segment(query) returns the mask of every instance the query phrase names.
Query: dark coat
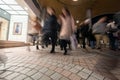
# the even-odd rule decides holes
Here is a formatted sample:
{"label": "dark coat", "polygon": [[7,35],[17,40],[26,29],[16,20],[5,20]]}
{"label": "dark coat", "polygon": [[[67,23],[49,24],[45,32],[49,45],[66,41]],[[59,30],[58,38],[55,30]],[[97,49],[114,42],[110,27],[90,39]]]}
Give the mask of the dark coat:
{"label": "dark coat", "polygon": [[42,31],[43,33],[47,33],[49,32],[52,33],[50,32],[54,33],[57,32],[58,26],[57,19],[55,15],[49,15],[49,16],[45,21]]}

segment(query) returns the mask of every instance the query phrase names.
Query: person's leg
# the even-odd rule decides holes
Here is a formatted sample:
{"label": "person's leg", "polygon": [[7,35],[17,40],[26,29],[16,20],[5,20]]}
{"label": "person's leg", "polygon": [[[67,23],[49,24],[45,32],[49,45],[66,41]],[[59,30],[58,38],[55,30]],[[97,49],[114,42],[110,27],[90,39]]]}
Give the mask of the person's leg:
{"label": "person's leg", "polygon": [[99,34],[95,34],[96,42],[96,48],[99,49],[101,48],[100,39],[101,41],[101,35]]}
{"label": "person's leg", "polygon": [[57,40],[57,36],[55,35],[51,35],[51,40],[52,48],[50,52],[50,53],[54,53],[55,51],[55,47]]}
{"label": "person's leg", "polygon": [[[71,50],[71,43],[69,39],[67,42],[69,50]],[[66,45],[66,47],[67,47],[67,46]]]}
{"label": "person's leg", "polygon": [[64,55],[67,55],[67,43],[68,41],[67,40],[63,40],[63,45],[64,51]]}
{"label": "person's leg", "polygon": [[63,47],[61,39],[59,39],[59,41],[60,49],[63,50]]}
{"label": "person's leg", "polygon": [[102,35],[102,39],[104,43],[104,48],[106,48],[109,41],[108,36],[106,35]]}
{"label": "person's leg", "polygon": [[87,48],[86,47],[85,44],[86,46],[85,40],[85,36],[82,37],[82,42],[83,48]]}
{"label": "person's leg", "polygon": [[67,55],[67,47],[66,49],[67,45],[67,41],[63,39],[61,39],[60,42],[60,44],[64,51],[64,55]]}

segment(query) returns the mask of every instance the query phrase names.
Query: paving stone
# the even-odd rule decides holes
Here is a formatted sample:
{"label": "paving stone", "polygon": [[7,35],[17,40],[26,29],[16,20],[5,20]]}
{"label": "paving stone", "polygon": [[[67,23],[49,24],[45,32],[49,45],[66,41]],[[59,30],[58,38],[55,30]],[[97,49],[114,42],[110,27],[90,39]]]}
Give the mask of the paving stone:
{"label": "paving stone", "polygon": [[90,74],[93,72],[89,70],[84,68],[82,71],[90,75]]}
{"label": "paving stone", "polygon": [[20,63],[16,66],[24,66],[26,64]]}
{"label": "paving stone", "polygon": [[6,68],[11,68],[12,67],[11,63],[9,66],[8,62],[5,67]]}
{"label": "paving stone", "polygon": [[21,71],[25,69],[24,67],[20,67],[14,70],[18,72]]}
{"label": "paving stone", "polygon": [[86,80],[100,80],[96,78],[92,76],[91,76]]}
{"label": "paving stone", "polygon": [[110,80],[112,79],[106,78],[103,80]]}
{"label": "paving stone", "polygon": [[41,76],[43,77],[38,80],[53,80],[49,77],[44,75],[45,76]]}
{"label": "paving stone", "polygon": [[9,80],[11,80],[21,74],[19,73],[13,73],[11,74],[6,77],[5,78]]}
{"label": "paving stone", "polygon": [[0,78],[0,80],[6,80],[8,79]]}
{"label": "paving stone", "polygon": [[63,70],[61,74],[65,76],[66,77],[67,77],[72,73],[70,71],[64,70],[64,72]]}
{"label": "paving stone", "polygon": [[44,73],[49,69],[44,67],[39,70],[39,71],[43,73]]}
{"label": "paving stone", "polygon": [[98,74],[94,73],[91,74],[93,75],[90,75],[100,80],[103,80],[104,78],[104,77]]}
{"label": "paving stone", "polygon": [[55,66],[50,66],[49,69],[54,70],[58,67]]}
{"label": "paving stone", "polygon": [[53,80],[59,80],[62,76],[62,75],[58,73],[54,73],[54,74],[50,76]]}
{"label": "paving stone", "polygon": [[43,68],[43,66],[39,66],[39,65],[34,68],[35,69],[39,70]]}
{"label": "paving stone", "polygon": [[64,65],[68,65],[70,63],[65,62],[61,63]]}
{"label": "paving stone", "polygon": [[32,69],[34,70],[32,70],[27,73],[25,74],[29,76],[30,76],[38,72],[39,71]]}
{"label": "paving stone", "polygon": [[42,73],[38,72],[33,75],[31,77],[36,80],[40,79],[43,75]]}
{"label": "paving stone", "polygon": [[49,76],[50,76],[56,72],[52,70],[48,70],[45,74]]}
{"label": "paving stone", "polygon": [[25,70],[19,71],[24,74],[25,74],[29,72],[30,71],[32,70],[28,68],[23,69]]}
{"label": "paving stone", "polygon": [[90,75],[82,71],[77,74],[82,78],[85,79],[87,79],[89,76]]}
{"label": "paving stone", "polygon": [[12,74],[12,72],[7,72],[9,71],[5,72],[1,74],[0,73],[0,77],[6,77],[8,75]]}
{"label": "paving stone", "polygon": [[34,80],[29,77],[26,78],[22,80]]}
{"label": "paving stone", "polygon": [[20,74],[20,75],[13,79],[14,80],[22,80],[26,78],[28,76],[24,75]]}
{"label": "paving stone", "polygon": [[56,62],[53,63],[51,64],[55,66],[59,63],[54,63]]}
{"label": "paving stone", "polygon": [[44,67],[48,67],[47,68],[51,66],[52,65],[46,64],[45,63]]}
{"label": "paving stone", "polygon": [[59,80],[70,80],[68,78],[64,77],[63,77]]}
{"label": "paving stone", "polygon": [[56,65],[59,67],[63,67],[65,65],[61,64]]}
{"label": "paving stone", "polygon": [[64,66],[63,69],[68,70],[72,68],[69,66]]}
{"label": "paving stone", "polygon": [[77,70],[79,69],[73,68],[69,70],[72,71],[70,72],[76,73],[80,70]]}
{"label": "paving stone", "polygon": [[64,70],[61,68],[56,68],[55,70],[56,72],[60,73]]}
{"label": "paving stone", "polygon": [[78,65],[77,65],[73,68],[79,69],[77,70],[82,70],[84,68]]}
{"label": "paving stone", "polygon": [[81,80],[81,77],[80,77],[75,74],[71,74],[69,77],[70,80]]}
{"label": "paving stone", "polygon": [[30,64],[28,64],[28,63],[24,65],[24,67],[28,67],[32,65]]}
{"label": "paving stone", "polygon": [[69,64],[66,66],[74,67],[76,65],[74,64]]}
{"label": "paving stone", "polygon": [[34,68],[38,65],[34,65],[32,64],[28,67],[30,68]]}
{"label": "paving stone", "polygon": [[13,66],[7,69],[12,71],[13,69],[13,71],[19,67]]}

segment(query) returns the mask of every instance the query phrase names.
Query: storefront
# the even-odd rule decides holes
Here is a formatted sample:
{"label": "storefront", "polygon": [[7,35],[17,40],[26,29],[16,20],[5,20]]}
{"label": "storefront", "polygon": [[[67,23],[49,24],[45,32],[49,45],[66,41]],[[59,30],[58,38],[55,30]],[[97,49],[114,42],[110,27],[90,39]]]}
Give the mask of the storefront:
{"label": "storefront", "polygon": [[0,40],[8,40],[9,27],[10,19],[10,14],[5,11],[1,9],[0,10]]}

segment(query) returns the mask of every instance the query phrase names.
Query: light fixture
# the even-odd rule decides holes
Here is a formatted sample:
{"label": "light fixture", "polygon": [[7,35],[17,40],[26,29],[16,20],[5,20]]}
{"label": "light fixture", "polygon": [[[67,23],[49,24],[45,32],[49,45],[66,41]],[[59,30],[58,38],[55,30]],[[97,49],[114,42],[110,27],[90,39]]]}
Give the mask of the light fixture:
{"label": "light fixture", "polygon": [[79,23],[79,20],[76,20],[76,23]]}
{"label": "light fixture", "polygon": [[21,6],[17,5],[8,5],[14,10],[24,10]]}
{"label": "light fixture", "polygon": [[77,0],[72,0],[75,1],[79,1]]}

